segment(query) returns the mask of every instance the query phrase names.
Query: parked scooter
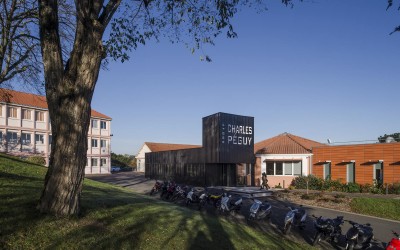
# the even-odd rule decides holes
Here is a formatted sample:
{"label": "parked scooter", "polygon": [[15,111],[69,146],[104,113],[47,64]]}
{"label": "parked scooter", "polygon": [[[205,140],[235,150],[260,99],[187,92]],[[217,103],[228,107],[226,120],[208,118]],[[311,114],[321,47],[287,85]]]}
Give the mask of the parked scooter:
{"label": "parked scooter", "polygon": [[224,213],[226,212],[235,214],[233,213],[235,213],[240,211],[242,204],[243,199],[241,197],[237,200],[236,201],[232,199],[232,195],[227,195],[227,193],[224,193],[223,197],[221,199],[221,203],[218,209],[220,213]]}
{"label": "parked scooter", "polygon": [[176,201],[181,199],[185,199],[187,195],[188,192],[187,191],[188,187],[186,186],[177,186],[174,193],[170,199],[172,201]]}
{"label": "parked scooter", "polygon": [[271,215],[272,211],[272,206],[266,201],[262,202],[262,201],[255,199],[251,199],[255,202],[251,205],[250,210],[250,212],[248,218],[248,220],[256,220],[269,219]]}
{"label": "parked scooter", "polygon": [[395,237],[391,239],[391,240],[386,247],[386,250],[400,250],[400,237],[399,233],[398,233],[394,231],[392,231],[392,232]]}
{"label": "parked scooter", "polygon": [[199,203],[200,201],[200,197],[198,193],[199,192],[196,192],[195,188],[192,188],[188,193],[186,197],[186,206],[188,206],[193,203]]}
{"label": "parked scooter", "polygon": [[223,189],[221,194],[208,194],[207,201],[208,204],[211,204],[216,208],[220,207],[222,196],[223,198]]}
{"label": "parked scooter", "polygon": [[172,197],[175,191],[176,187],[176,183],[174,181],[170,181],[168,186],[167,191],[165,195],[165,199],[167,200],[171,197]]}
{"label": "parked scooter", "polygon": [[156,182],[151,191],[150,190],[150,195],[154,195],[153,194],[160,191],[162,187],[162,183],[158,181],[156,181]]}
{"label": "parked scooter", "polygon": [[285,234],[289,233],[293,225],[299,227],[301,230],[305,228],[307,214],[305,210],[302,208],[295,208],[293,209],[289,206],[290,211],[286,214],[284,221],[284,225],[283,232]]}
{"label": "parked scooter", "polygon": [[316,232],[315,237],[314,235],[313,245],[316,245],[321,239],[325,240],[329,240],[335,243],[338,243],[340,238],[342,234],[341,225],[344,223],[343,216],[338,216],[334,219],[325,218],[320,216],[321,217],[317,217],[313,215],[312,215],[316,220],[315,219],[314,225]]}
{"label": "parked scooter", "polygon": [[350,250],[355,249],[364,249],[370,247],[371,247],[371,241],[374,239],[373,230],[370,224],[369,223],[365,224],[359,224],[355,222],[347,220],[346,221],[348,222],[353,226],[347,231],[346,236],[346,249]]}

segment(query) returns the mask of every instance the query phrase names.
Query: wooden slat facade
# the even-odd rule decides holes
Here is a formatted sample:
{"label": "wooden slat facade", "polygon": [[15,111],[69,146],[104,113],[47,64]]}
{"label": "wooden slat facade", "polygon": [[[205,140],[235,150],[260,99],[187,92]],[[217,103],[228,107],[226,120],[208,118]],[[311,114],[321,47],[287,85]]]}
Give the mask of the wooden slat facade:
{"label": "wooden slat facade", "polygon": [[355,182],[360,184],[373,183],[374,169],[374,164],[379,161],[383,161],[383,183],[391,183],[400,182],[400,143],[396,142],[397,143],[383,143],[371,144],[349,145],[325,146],[313,148],[313,168],[312,173],[317,176],[323,178],[323,163],[329,161],[331,162],[331,179],[335,180],[339,180],[344,183],[347,181],[347,165],[354,161],[355,167]]}
{"label": "wooden slat facade", "polygon": [[[145,176],[152,179],[167,180],[171,179],[179,183],[204,186],[236,186],[237,182],[237,170],[250,165],[254,165],[254,117],[239,116],[223,113],[218,113],[203,118],[203,147],[199,148],[154,152],[145,154]],[[233,133],[229,132],[235,124],[238,129]],[[242,137],[234,141],[233,136]],[[254,183],[254,176],[251,176],[251,182]],[[253,169],[250,173],[255,173]]]}

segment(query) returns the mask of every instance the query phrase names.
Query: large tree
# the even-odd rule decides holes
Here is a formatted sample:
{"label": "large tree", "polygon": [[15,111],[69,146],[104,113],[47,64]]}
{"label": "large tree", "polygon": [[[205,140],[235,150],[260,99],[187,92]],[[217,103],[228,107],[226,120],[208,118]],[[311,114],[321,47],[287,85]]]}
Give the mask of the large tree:
{"label": "large tree", "polygon": [[[240,0],[215,0],[211,1],[197,0],[162,0],[156,1],[146,0],[128,1],[122,6],[121,0],[75,0],[74,4],[63,0],[64,4],[71,4],[75,9],[74,14],[70,18],[75,20],[74,33],[74,40],[67,59],[62,52],[63,48],[60,33],[59,2],[55,0],[39,0],[39,19],[41,48],[43,61],[46,96],[50,115],[53,140],[48,171],[45,178],[45,186],[39,204],[40,212],[58,215],[71,215],[80,213],[80,197],[86,162],[87,140],[92,98],[102,63],[108,56],[123,61],[129,59],[128,52],[152,37],[168,34],[169,40],[182,42],[191,47],[194,51],[200,49],[203,44],[213,44],[213,40],[225,29],[229,38],[236,36],[230,21],[240,5],[254,3],[254,1]],[[209,60],[208,56],[204,56],[205,60]]]}

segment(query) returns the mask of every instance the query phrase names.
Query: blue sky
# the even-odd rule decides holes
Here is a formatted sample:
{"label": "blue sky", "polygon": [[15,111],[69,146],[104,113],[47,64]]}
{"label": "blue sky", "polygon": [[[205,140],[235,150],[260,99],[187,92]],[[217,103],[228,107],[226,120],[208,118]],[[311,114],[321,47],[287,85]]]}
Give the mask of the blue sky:
{"label": "blue sky", "polygon": [[199,60],[199,54],[193,54],[182,44],[172,44],[165,40],[149,43],[132,52],[130,61],[123,63],[111,63],[108,70],[100,73],[92,104],[93,108],[113,118],[112,125],[112,152],[124,154],[136,154],[145,141],[190,144],[202,144],[202,117],[219,112],[253,116],[255,120],[255,143],[285,132],[325,143],[328,137],[335,142],[372,140],[386,133],[400,132],[400,83],[399,79],[400,33],[388,35],[400,22],[400,13],[397,9],[398,2],[386,12],[387,2],[383,0],[367,1],[320,1],[297,2],[293,8],[288,8],[276,1],[267,2],[268,10],[260,14],[248,9],[239,12],[233,22],[238,35],[238,39],[217,38],[215,46],[206,47],[205,51],[214,61],[208,64]]}

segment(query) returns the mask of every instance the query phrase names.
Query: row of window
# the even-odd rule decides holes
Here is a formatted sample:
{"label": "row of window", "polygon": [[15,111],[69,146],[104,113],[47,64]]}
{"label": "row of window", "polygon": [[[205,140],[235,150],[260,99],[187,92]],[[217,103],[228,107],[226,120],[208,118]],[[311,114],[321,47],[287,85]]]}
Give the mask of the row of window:
{"label": "row of window", "polygon": [[[98,146],[98,141],[97,139],[93,139],[92,138],[91,143],[92,148],[97,148]],[[107,147],[107,141],[105,140],[100,140],[100,147],[102,148]]]}
{"label": "row of window", "polygon": [[[346,182],[349,183],[355,183],[356,177],[356,173],[355,169],[356,167],[355,162],[351,162],[351,163],[346,164]],[[383,163],[379,162],[380,163],[373,164],[373,178],[374,180],[383,181]],[[323,177],[326,181],[326,179],[330,179],[332,178],[331,171],[331,163],[327,163],[323,165]]]}
{"label": "row of window", "polygon": [[[22,119],[25,120],[32,120],[32,114],[33,110],[26,109],[22,109]],[[7,117],[14,118],[18,118],[17,112],[17,108],[15,107],[8,107],[7,110]],[[44,120],[44,113],[46,112],[40,111],[35,111],[35,121],[39,121],[43,122]],[[0,104],[0,116],[3,116],[2,111],[2,107]]]}
{"label": "row of window", "polygon": [[[99,163],[98,159],[99,160],[98,158],[92,158],[91,161],[91,166],[94,167],[99,166],[98,163]],[[100,161],[100,166],[107,166],[107,159],[105,158],[101,158]]]}
{"label": "row of window", "polygon": [[[92,119],[91,123],[91,127],[97,129],[98,127],[99,120]],[[107,129],[107,125],[106,121],[100,121],[100,128],[103,129]]]}
{"label": "row of window", "polygon": [[[22,133],[19,142],[18,133],[16,132],[9,131],[5,134],[5,138],[3,138],[3,132],[0,131],[0,141],[4,141],[2,140],[5,139],[7,143],[17,143],[21,142],[22,145],[27,145],[31,144],[32,141],[31,136],[33,136],[29,133]],[[38,144],[44,144],[44,136],[46,135],[40,134],[35,134],[35,143]],[[51,134],[50,136],[49,134],[49,144],[51,144],[52,138]]]}
{"label": "row of window", "polygon": [[[16,132],[8,131],[4,139],[6,139],[7,143],[19,143],[18,133]],[[23,145],[28,145],[32,143],[32,134],[28,133],[21,133],[20,142]],[[46,135],[40,134],[35,134],[35,143],[38,144],[44,144],[44,136]],[[92,139],[91,142],[92,142],[91,146],[94,148],[98,148],[98,139]],[[100,140],[100,147],[107,147],[107,141],[105,140]],[[4,140],[3,139],[3,132],[0,131],[0,141]],[[49,135],[49,144],[53,143],[52,142],[52,135]]]}
{"label": "row of window", "polygon": [[287,161],[289,162],[267,162],[266,168],[267,172],[267,175],[280,175],[301,176],[302,174],[302,165],[301,161],[297,161],[295,162]]}

